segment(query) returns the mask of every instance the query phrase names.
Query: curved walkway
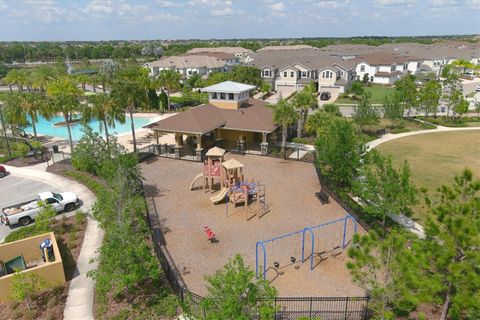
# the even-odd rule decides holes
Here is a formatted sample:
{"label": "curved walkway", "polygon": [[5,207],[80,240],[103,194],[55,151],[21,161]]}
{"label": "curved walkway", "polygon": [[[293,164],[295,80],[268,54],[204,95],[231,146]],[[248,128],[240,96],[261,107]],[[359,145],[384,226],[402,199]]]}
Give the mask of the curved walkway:
{"label": "curved walkway", "polygon": [[[438,126],[434,129],[423,130],[408,132],[397,134],[385,134],[380,138],[367,143],[368,150],[371,150],[384,143],[401,138],[416,135],[433,133],[455,131],[480,130],[480,127],[463,127],[459,128],[451,127]],[[425,238],[425,234],[423,226],[414,221],[408,217],[402,214],[398,215],[389,214],[390,219],[391,218],[399,224],[422,239]]]}
{"label": "curved walkway", "polygon": [[[76,269],[70,284],[68,295],[64,312],[64,319],[69,320],[94,319],[93,312],[93,305],[95,282],[86,276],[87,272],[93,269],[97,268],[97,262],[90,263],[90,260],[96,258],[103,239],[103,230],[99,227],[98,222],[90,217],[86,218],[88,223],[79,257],[78,256]],[[85,211],[90,211],[96,199],[95,195],[83,185],[75,181],[44,171],[42,166],[25,167],[21,168],[9,166],[4,166],[10,174],[29,179],[44,182],[60,190],[68,190],[76,193],[79,198],[83,203],[82,209]]]}
{"label": "curved walkway", "polygon": [[381,144],[386,142],[405,137],[415,135],[433,133],[442,132],[457,131],[476,130],[480,130],[480,127],[451,127],[437,126],[437,129],[431,129],[414,131],[396,134],[387,133],[380,138],[372,141],[366,144],[368,149],[369,150],[375,148]]}

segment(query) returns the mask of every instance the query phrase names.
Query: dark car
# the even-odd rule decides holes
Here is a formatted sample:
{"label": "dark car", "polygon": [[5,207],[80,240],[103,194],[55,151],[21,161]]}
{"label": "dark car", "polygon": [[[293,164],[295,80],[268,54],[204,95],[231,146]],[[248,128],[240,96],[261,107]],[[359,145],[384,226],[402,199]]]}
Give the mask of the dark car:
{"label": "dark car", "polygon": [[320,96],[320,100],[325,100],[323,101],[330,100],[331,96],[331,93],[329,92],[322,92]]}
{"label": "dark car", "polygon": [[7,175],[7,171],[6,171],[5,167],[0,165],[0,178],[2,178],[6,176]]}

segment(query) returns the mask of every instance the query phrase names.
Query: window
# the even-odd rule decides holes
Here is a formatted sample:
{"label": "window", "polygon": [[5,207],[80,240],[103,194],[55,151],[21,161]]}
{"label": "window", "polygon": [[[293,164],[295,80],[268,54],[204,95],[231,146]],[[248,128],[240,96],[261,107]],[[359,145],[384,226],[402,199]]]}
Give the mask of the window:
{"label": "window", "polygon": [[221,100],[225,100],[226,98],[226,97],[225,93],[220,93],[220,98]]}
{"label": "window", "polygon": [[54,198],[49,198],[45,200],[46,204],[54,204],[58,202],[59,201]]}
{"label": "window", "polygon": [[234,94],[232,93],[228,93],[228,99],[230,100],[234,100]]}
{"label": "window", "polygon": [[295,77],[295,73],[293,71],[290,73],[290,77],[293,77],[291,78]]}
{"label": "window", "polygon": [[301,76],[302,78],[306,78],[307,76],[307,72],[306,71],[302,71]]}
{"label": "window", "polygon": [[266,69],[265,71],[264,69],[264,77],[270,77],[270,70]]}
{"label": "window", "polygon": [[212,99],[217,99],[217,94],[218,93],[214,92],[212,94]]}
{"label": "window", "polygon": [[344,71],[341,70],[340,72],[340,76],[343,76],[344,75]]}
{"label": "window", "polygon": [[361,65],[360,70],[360,72],[365,72],[365,65]]}
{"label": "window", "polygon": [[372,82],[374,81],[374,77],[372,75],[370,78],[371,83]]}
{"label": "window", "polygon": [[393,64],[391,67],[391,71],[392,73],[395,69],[395,67]]}
{"label": "window", "polygon": [[287,77],[287,72],[285,71],[283,75],[285,77]]}

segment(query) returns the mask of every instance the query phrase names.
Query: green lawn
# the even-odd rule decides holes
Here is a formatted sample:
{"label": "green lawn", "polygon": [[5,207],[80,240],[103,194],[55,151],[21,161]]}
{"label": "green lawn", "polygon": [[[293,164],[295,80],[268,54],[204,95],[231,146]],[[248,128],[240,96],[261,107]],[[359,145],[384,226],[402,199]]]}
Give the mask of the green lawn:
{"label": "green lawn", "polygon": [[[371,85],[373,86],[366,86],[365,89],[371,95],[370,99],[370,103],[375,104],[381,104],[384,102],[384,98],[392,93],[395,89],[394,87],[380,86],[375,86]],[[358,100],[346,98],[338,98],[335,103],[340,104],[357,104]]]}
{"label": "green lawn", "polygon": [[[411,168],[412,172],[412,181],[416,184],[418,188],[424,187],[428,189],[430,195],[435,199],[436,192],[437,188],[444,184],[451,184],[455,175],[460,174],[462,170],[468,167],[473,170],[476,178],[480,178],[480,130],[472,130],[474,131],[443,132],[411,136],[395,140],[381,145],[377,148],[381,153],[391,155],[394,163],[398,165],[406,159]],[[414,209],[414,218],[424,222],[428,210],[421,204]]]}

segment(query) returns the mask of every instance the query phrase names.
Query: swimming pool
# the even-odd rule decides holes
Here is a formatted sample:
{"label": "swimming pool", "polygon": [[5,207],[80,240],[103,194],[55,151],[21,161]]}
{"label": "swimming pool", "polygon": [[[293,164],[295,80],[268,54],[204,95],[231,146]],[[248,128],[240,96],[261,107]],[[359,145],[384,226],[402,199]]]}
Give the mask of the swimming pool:
{"label": "swimming pool", "polygon": [[[68,132],[67,127],[54,127],[53,124],[55,123],[64,121],[64,118],[60,116],[56,116],[48,120],[39,116],[36,125],[37,134],[42,134],[52,136],[68,139]],[[123,124],[116,120],[114,127],[108,127],[108,131],[110,135],[131,132],[130,117],[126,116]],[[71,125],[72,139],[75,140],[79,140],[83,135],[83,124],[78,123]],[[153,121],[153,118],[133,117],[135,129],[139,129]],[[89,126],[96,132],[103,136],[104,136],[104,132],[100,132],[100,122],[96,120],[89,121]],[[25,128],[26,132],[33,134],[33,128],[30,126]]]}

